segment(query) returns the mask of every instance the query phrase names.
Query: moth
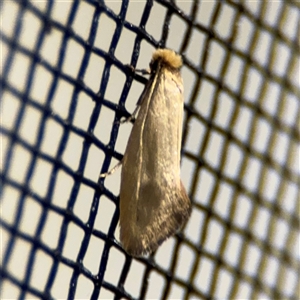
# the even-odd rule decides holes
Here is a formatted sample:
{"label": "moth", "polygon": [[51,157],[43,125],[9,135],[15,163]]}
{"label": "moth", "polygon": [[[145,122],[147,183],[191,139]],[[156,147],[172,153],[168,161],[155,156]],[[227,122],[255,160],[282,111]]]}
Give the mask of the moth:
{"label": "moth", "polygon": [[133,256],[141,256],[155,251],[162,242],[177,232],[187,221],[191,213],[191,203],[180,178],[180,164],[182,131],[183,109],[184,104],[183,95],[183,81],[179,71],[182,65],[181,56],[168,49],[160,49],[154,52],[150,65],[150,78],[146,85],[138,103],[139,107],[139,112],[132,129],[122,162],[120,197],[120,238],[122,245],[126,252]]}

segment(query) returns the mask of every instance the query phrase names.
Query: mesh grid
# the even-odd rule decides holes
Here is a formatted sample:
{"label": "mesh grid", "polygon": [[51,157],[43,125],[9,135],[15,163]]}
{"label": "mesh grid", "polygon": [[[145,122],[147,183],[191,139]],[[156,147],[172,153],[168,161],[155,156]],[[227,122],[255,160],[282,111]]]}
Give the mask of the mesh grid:
{"label": "mesh grid", "polygon": [[[46,1],[41,4],[31,1],[0,1],[2,57],[1,84],[1,128],[2,150],[1,179],[1,206],[2,256],[0,290],[3,298],[61,298],[192,299],[299,299],[299,191],[300,187],[299,156],[300,133],[299,34],[300,4],[296,1],[283,1],[276,4],[268,1],[222,1],[208,2],[196,1],[184,4],[174,1],[119,2],[116,6],[109,2],[88,0],[62,4],[58,1]],[[118,193],[114,188],[119,185],[115,177],[97,181],[98,175],[108,170],[114,161],[121,160],[124,146],[120,138],[124,132],[117,120],[130,115],[132,101],[138,100],[130,91],[136,87],[140,91],[147,79],[133,72],[126,64],[138,66],[143,55],[149,62],[153,48],[170,47],[182,54],[184,62],[183,76],[186,90],[182,162],[182,177],[193,203],[193,212],[189,225],[166,245],[166,257],[157,254],[135,260],[125,254],[116,237],[118,218]],[[171,29],[182,23],[184,29],[180,33]],[[119,96],[113,100],[110,90],[118,90]],[[64,10],[64,19],[56,18],[59,10]],[[77,207],[81,201],[86,208],[84,213]],[[43,95],[37,93],[37,85],[42,85]],[[100,215],[105,229],[97,224]],[[26,30],[32,35],[23,39]],[[70,236],[80,244],[72,244]],[[277,11],[270,18],[272,7]],[[26,28],[28,18],[32,27]],[[109,117],[99,121],[106,113]],[[244,45],[240,38],[247,38]],[[130,7],[135,13],[129,14]]]}

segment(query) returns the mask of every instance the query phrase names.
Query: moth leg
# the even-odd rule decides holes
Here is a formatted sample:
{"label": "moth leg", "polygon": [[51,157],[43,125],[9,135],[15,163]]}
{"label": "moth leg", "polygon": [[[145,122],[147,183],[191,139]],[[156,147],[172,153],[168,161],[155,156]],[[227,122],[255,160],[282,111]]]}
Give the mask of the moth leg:
{"label": "moth leg", "polygon": [[129,64],[125,65],[128,67],[129,67],[132,72],[142,73],[140,74],[145,75],[149,75],[151,74],[151,70],[149,69],[137,69],[131,65]]}
{"label": "moth leg", "polygon": [[125,123],[130,122],[134,123],[136,115],[140,107],[140,105],[137,105],[134,111],[129,117],[119,121],[121,125],[122,124]]}
{"label": "moth leg", "polygon": [[[135,119],[135,118],[140,107],[145,94],[147,90],[148,89],[144,89],[144,90],[139,99],[137,103],[137,105],[134,111],[131,116],[128,117],[123,120],[119,121],[119,123],[123,123],[130,122],[134,123]],[[149,69],[136,69],[131,65],[127,65],[131,70],[133,72],[137,72],[142,74],[143,75],[149,75],[151,74],[151,70]]]}
{"label": "moth leg", "polygon": [[100,178],[105,178],[105,177],[110,175],[114,173],[122,164],[122,162],[120,162],[110,170],[108,172],[100,174],[99,177]]}
{"label": "moth leg", "polygon": [[140,73],[143,75],[150,75],[151,74],[151,70],[149,69],[133,69],[135,72]]}

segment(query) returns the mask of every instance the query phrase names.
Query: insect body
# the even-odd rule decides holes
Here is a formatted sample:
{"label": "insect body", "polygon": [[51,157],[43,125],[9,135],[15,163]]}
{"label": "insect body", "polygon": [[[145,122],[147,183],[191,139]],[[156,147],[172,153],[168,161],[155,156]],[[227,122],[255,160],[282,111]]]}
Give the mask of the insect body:
{"label": "insect body", "polygon": [[180,73],[182,62],[181,57],[171,50],[161,49],[155,52],[150,64],[151,76],[139,101],[140,107],[139,112],[131,133],[122,163],[120,198],[120,239],[125,250],[133,256],[140,256],[144,254],[153,252],[163,241],[172,235],[185,224],[191,212],[191,204],[180,178],[180,159],[183,110],[183,83]]}

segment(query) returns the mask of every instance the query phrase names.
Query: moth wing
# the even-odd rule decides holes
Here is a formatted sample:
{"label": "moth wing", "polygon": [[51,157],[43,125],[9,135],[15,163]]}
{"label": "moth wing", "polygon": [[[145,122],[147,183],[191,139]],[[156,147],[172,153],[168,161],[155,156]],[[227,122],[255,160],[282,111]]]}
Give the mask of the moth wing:
{"label": "moth wing", "polygon": [[167,238],[175,233],[186,221],[190,214],[191,208],[190,201],[180,179],[180,155],[183,108],[183,84],[179,72],[173,72],[169,69],[163,67],[157,75],[150,81],[146,88],[139,113],[132,130],[123,160],[120,196],[120,239],[125,250],[132,255],[137,256],[153,251]]}

